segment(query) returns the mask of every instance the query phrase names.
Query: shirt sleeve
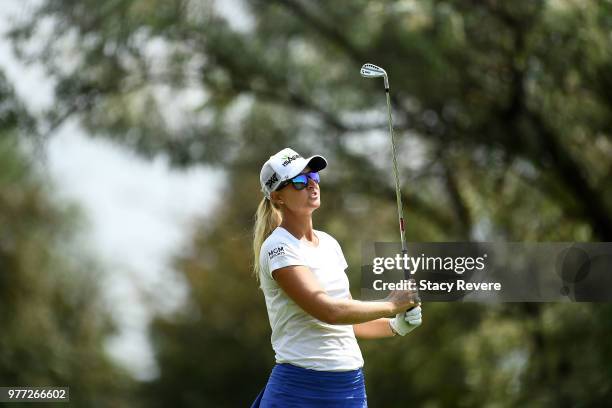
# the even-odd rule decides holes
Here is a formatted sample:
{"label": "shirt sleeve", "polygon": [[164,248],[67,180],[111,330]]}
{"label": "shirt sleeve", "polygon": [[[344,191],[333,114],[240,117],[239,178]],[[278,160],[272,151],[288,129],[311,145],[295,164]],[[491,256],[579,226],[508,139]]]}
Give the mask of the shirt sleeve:
{"label": "shirt sleeve", "polygon": [[299,251],[299,249],[296,245],[285,242],[279,242],[265,248],[265,253],[262,255],[266,257],[268,266],[267,272],[273,279],[272,272],[283,267],[301,265],[307,265]]}

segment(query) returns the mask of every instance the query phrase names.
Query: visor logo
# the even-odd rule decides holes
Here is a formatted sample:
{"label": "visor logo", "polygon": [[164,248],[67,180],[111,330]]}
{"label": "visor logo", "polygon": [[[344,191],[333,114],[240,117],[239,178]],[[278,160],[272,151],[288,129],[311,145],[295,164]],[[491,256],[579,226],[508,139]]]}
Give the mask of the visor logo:
{"label": "visor logo", "polygon": [[265,184],[268,189],[271,189],[274,183],[276,183],[278,180],[278,176],[276,173],[272,173],[274,174],[267,180]]}
{"label": "visor logo", "polygon": [[284,160],[282,164],[284,168],[285,167],[291,163],[292,161],[296,160],[302,157],[298,154],[296,154],[292,156],[282,156],[281,159],[285,159]]}

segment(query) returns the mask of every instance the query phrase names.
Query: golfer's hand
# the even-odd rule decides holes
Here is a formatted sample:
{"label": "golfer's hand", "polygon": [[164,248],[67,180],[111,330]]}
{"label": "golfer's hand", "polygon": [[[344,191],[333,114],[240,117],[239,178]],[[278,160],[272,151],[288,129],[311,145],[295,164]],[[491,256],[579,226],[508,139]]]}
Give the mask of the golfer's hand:
{"label": "golfer's hand", "polygon": [[385,300],[386,300],[394,304],[394,313],[399,313],[415,307],[420,304],[418,296],[418,292],[415,290],[395,290],[390,292],[390,293]]}
{"label": "golfer's hand", "polygon": [[407,312],[402,312],[397,314],[395,318],[390,320],[390,324],[394,331],[401,336],[404,336],[422,324],[422,318],[421,309],[420,305]]}

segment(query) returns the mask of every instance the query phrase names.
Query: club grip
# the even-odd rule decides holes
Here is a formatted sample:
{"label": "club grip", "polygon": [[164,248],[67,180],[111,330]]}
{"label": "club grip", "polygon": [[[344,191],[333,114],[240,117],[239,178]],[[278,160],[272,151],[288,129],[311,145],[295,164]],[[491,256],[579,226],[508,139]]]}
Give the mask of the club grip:
{"label": "club grip", "polygon": [[[413,278],[409,270],[403,269],[405,279],[412,282],[416,282]],[[418,293],[418,286],[416,292],[415,290],[414,299],[416,303],[420,303],[421,302],[420,297]],[[402,255],[407,255],[407,250],[403,249],[405,250],[402,250]],[[414,306],[410,308],[405,311],[409,311],[415,308],[417,306]]]}
{"label": "club grip", "polygon": [[[417,290],[414,295],[413,298],[416,303],[421,303],[420,297]],[[409,308],[405,311],[409,311],[413,309],[418,306],[414,306]],[[415,282],[415,280],[413,278],[409,277],[407,279],[413,282]]]}

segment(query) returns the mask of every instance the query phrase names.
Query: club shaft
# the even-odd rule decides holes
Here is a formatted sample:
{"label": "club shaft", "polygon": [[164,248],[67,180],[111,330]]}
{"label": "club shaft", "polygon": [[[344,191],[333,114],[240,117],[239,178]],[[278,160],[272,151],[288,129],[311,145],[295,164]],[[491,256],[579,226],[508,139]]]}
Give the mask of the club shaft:
{"label": "club shaft", "polygon": [[[373,64],[367,63],[361,67],[361,75],[367,78],[383,77],[387,102],[388,118],[389,131],[391,139],[391,143],[393,170],[395,183],[397,206],[400,232],[401,250],[403,256],[407,256],[408,252],[405,234],[405,224],[403,214],[403,207],[400,184],[399,173],[399,169],[397,161],[397,152],[392,120],[392,112],[389,83],[387,74],[385,70]],[[412,282],[415,282],[409,270],[404,269],[404,278]],[[417,290],[413,299],[415,303],[420,303],[420,299]],[[415,307],[407,309],[410,310]]]}
{"label": "club shaft", "polygon": [[[400,184],[398,163],[397,162],[397,152],[393,127],[392,118],[392,112],[389,87],[387,78],[385,75],[385,89],[388,112],[388,121],[391,140],[392,158],[396,192],[400,232],[400,236],[402,251],[402,255],[406,256],[408,252],[405,236],[405,225],[403,215],[403,207]],[[404,278],[414,282],[412,276],[408,270],[404,269]],[[420,302],[420,299],[417,292],[415,299],[415,301]],[[411,306],[407,311],[414,309]]]}
{"label": "club shaft", "polygon": [[393,167],[394,176],[395,182],[396,196],[398,212],[402,253],[407,253],[407,247],[405,237],[405,225],[403,215],[403,206],[400,187],[399,172],[397,161],[397,153],[392,121],[391,105],[389,88],[385,87],[388,112],[388,118],[389,130],[391,138],[391,143]]}

